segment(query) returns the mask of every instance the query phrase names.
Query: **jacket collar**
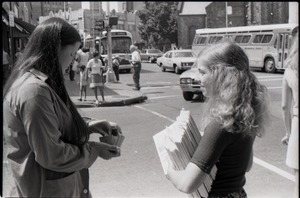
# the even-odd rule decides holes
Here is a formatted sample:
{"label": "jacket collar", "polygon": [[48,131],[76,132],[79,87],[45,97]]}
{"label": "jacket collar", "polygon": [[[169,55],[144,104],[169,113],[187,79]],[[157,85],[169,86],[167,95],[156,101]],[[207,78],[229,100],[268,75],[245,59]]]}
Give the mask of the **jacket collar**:
{"label": "jacket collar", "polygon": [[30,69],[30,72],[39,78],[43,81],[45,82],[48,78],[48,76],[40,71],[34,68]]}

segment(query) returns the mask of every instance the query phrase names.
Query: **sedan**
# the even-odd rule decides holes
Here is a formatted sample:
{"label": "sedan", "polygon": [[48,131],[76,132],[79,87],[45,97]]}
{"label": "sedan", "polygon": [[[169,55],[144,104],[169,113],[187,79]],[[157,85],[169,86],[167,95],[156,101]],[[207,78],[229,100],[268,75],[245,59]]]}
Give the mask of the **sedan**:
{"label": "sedan", "polygon": [[199,95],[200,100],[203,102],[205,99],[205,97],[200,89],[200,81],[198,75],[200,74],[196,65],[189,70],[182,73],[179,78],[180,83],[180,87],[182,91],[183,97],[186,101],[190,101],[193,99],[194,95]]}
{"label": "sedan", "polygon": [[158,58],[162,56],[163,54],[160,50],[156,49],[143,49],[141,55],[141,59],[145,61],[145,60],[151,63],[155,63],[157,59]]}
{"label": "sedan", "polygon": [[162,71],[165,72],[167,68],[168,69],[174,70],[176,74],[180,74],[183,71],[189,70],[194,64],[196,59],[196,57],[195,53],[191,50],[187,50],[189,49],[185,50],[172,50],[168,51],[161,57],[157,59],[157,65],[160,66]]}

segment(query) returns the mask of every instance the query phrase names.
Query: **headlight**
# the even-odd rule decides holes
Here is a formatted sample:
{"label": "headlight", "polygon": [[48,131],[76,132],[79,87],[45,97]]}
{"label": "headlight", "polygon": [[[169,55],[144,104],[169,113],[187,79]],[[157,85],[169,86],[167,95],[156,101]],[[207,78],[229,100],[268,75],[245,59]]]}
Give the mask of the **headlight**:
{"label": "headlight", "polygon": [[191,84],[192,83],[192,79],[190,78],[181,78],[180,80],[180,84]]}

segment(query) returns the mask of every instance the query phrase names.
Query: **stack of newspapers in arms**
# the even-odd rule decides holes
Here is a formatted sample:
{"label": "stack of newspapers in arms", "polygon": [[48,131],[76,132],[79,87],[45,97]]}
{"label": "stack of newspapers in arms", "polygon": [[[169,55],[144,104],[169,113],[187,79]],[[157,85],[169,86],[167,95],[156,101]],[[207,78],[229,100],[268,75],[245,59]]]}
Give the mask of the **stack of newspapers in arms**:
{"label": "stack of newspapers in arms", "polygon": [[[197,126],[189,111],[182,109],[179,116],[177,117],[175,122],[160,132],[154,135],[153,137],[155,144],[163,169],[164,173],[167,174],[168,163],[172,163],[172,166],[177,170],[184,170],[194,154],[201,139],[201,134],[197,127]],[[216,166],[214,166],[209,175],[205,180],[203,184],[194,192],[189,197],[208,197],[208,194],[211,188],[211,185],[215,177],[217,170]]]}

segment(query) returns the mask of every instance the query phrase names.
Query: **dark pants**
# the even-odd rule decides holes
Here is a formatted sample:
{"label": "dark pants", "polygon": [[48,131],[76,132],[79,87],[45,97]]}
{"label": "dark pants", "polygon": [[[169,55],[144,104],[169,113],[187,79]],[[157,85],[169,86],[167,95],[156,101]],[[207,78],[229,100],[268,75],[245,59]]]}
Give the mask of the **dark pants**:
{"label": "dark pants", "polygon": [[119,82],[119,67],[117,66],[113,66],[113,70],[115,74],[117,82],[118,80]]}
{"label": "dark pants", "polygon": [[140,89],[140,81],[139,83],[140,79],[141,65],[141,63],[135,63],[137,64],[133,64],[133,80],[136,88],[139,89]]}
{"label": "dark pants", "polygon": [[69,68],[69,79],[72,81],[74,81],[74,77],[75,73],[72,68],[73,68],[73,67],[72,63]]}

